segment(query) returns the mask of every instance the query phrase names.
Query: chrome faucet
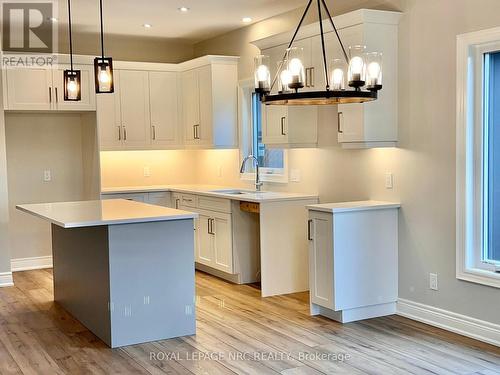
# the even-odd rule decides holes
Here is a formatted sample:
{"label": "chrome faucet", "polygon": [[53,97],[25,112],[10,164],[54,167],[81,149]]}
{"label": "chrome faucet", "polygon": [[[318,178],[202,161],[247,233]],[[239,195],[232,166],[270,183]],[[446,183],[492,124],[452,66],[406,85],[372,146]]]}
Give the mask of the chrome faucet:
{"label": "chrome faucet", "polygon": [[255,185],[256,191],[261,191],[261,187],[264,183],[260,181],[259,167],[259,163],[258,160],[255,156],[251,155],[249,155],[243,159],[240,169],[240,173],[244,173],[245,171],[246,162],[251,159],[254,163],[256,168],[255,177]]}

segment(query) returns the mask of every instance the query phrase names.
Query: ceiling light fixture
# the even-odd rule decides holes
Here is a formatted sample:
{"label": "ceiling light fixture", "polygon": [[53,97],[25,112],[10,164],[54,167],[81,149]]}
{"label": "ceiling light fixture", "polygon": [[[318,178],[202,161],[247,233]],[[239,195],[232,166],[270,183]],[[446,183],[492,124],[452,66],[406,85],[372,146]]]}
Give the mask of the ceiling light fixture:
{"label": "ceiling light fixture", "polygon": [[242,22],[247,23],[248,23],[252,22],[252,18],[250,17],[243,17],[242,20]]}
{"label": "ceiling light fixture", "polygon": [[181,7],[177,9],[180,10],[178,11],[185,13],[189,11],[191,9],[187,7]]}
{"label": "ceiling light fixture", "polygon": [[[276,74],[271,84],[269,57],[261,54],[254,59],[255,65],[255,90],[260,96],[261,101],[267,105],[325,105],[355,103],[361,103],[376,100],[378,96],[378,92],[382,87],[382,54],[377,52],[365,53],[366,46],[350,46],[348,55],[326,4],[325,0],[317,0],[317,6],[319,22],[323,63],[326,86],[324,91],[313,91],[299,92],[305,85],[305,70],[303,64],[303,48],[292,46],[300,28],[309,10],[313,0],[309,1],[280,63]],[[336,58],[328,66],[327,62],[324,33],[322,19],[322,7],[323,7],[340,44],[344,60]],[[277,94],[269,94],[279,79],[279,90]],[[351,90],[345,89],[346,78],[349,86]]]}
{"label": "ceiling light fixture", "polygon": [[100,8],[99,7],[100,12],[101,52],[101,57],[96,57],[94,60],[94,67],[95,79],[96,93],[114,93],[114,87],[113,76],[112,57],[105,57],[104,50],[104,43],[103,20],[102,0],[99,0]]}
{"label": "ceiling light fixture", "polygon": [[148,23],[144,23],[143,26],[145,28],[151,28],[152,26],[152,25]]}
{"label": "ceiling light fixture", "polygon": [[71,7],[71,2],[72,1],[68,0],[68,19],[69,41],[70,63],[70,69],[64,70],[63,74],[64,96],[64,101],[81,101],[81,70],[73,70],[73,59],[72,36]]}

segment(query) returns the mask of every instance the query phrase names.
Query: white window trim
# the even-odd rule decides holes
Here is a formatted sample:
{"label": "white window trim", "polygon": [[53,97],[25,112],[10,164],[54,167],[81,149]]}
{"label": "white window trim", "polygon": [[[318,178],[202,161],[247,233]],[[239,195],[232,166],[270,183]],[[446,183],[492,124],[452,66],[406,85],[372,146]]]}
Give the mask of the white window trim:
{"label": "white window trim", "polygon": [[459,279],[500,288],[500,273],[494,273],[495,265],[478,265],[480,252],[483,247],[483,202],[482,198],[483,192],[482,159],[483,147],[482,143],[483,135],[483,71],[482,56],[484,52],[500,50],[500,27],[464,34],[457,36],[457,85],[456,184],[456,277]]}
{"label": "white window trim", "polygon": [[[239,109],[238,114],[240,145],[240,161],[244,159],[248,154],[248,150],[244,150],[246,149],[248,141],[244,138],[249,136],[245,131],[243,123],[243,115],[241,109],[245,107],[242,101],[245,97],[244,90],[254,90],[254,82],[253,78],[239,81],[238,90]],[[260,178],[262,182],[278,183],[283,184],[288,182],[288,150],[284,150],[284,164],[282,169],[283,173],[277,173],[279,168],[260,168]],[[240,173],[240,179],[247,181],[255,181],[255,173],[250,172],[246,173]]]}

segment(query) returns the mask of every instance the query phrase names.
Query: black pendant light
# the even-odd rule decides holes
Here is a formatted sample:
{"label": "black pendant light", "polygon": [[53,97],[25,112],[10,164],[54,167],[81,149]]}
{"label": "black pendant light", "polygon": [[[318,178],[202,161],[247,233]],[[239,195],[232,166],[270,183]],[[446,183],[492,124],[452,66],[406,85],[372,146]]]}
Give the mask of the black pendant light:
{"label": "black pendant light", "polygon": [[[350,46],[348,55],[327,6],[324,0],[317,0],[317,6],[320,30],[323,63],[326,86],[324,91],[309,91],[303,92],[299,91],[304,87],[307,72],[302,63],[302,49],[292,46],[300,28],[314,0],[309,1],[282,59],[278,66],[278,70],[271,84],[271,81],[268,56],[260,55],[255,58],[255,91],[260,95],[261,101],[267,105],[325,105],[349,103],[361,103],[376,100],[378,96],[378,92],[382,87],[382,69],[381,60],[382,54],[377,52],[365,53],[365,46]],[[328,67],[327,62],[324,33],[322,19],[322,7],[323,7],[339,42],[343,53],[343,59],[334,59]],[[277,82],[279,90],[277,94],[269,94]],[[351,89],[345,89],[346,75],[348,84]]]}
{"label": "black pendant light", "polygon": [[68,19],[69,37],[70,59],[70,69],[63,72],[64,96],[64,101],[81,101],[81,74],[80,70],[73,70],[73,59],[72,36],[71,7],[71,0],[68,0]]}
{"label": "black pendant light", "polygon": [[99,0],[100,8],[100,18],[101,52],[101,57],[96,57],[94,60],[94,65],[95,81],[96,93],[113,93],[114,91],[113,75],[112,58],[110,57],[105,57],[104,52],[104,42],[103,21],[102,0]]}

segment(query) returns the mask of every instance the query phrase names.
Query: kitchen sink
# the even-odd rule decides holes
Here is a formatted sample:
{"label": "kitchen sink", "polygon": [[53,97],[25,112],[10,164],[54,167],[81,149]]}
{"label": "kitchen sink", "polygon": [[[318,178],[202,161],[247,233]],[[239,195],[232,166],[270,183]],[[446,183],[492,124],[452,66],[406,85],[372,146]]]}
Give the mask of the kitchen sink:
{"label": "kitchen sink", "polygon": [[211,192],[215,193],[228,194],[234,195],[251,194],[259,193],[261,192],[245,190],[229,189],[223,189],[221,190],[212,190]]}

